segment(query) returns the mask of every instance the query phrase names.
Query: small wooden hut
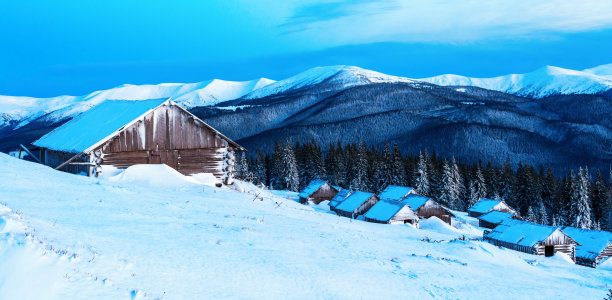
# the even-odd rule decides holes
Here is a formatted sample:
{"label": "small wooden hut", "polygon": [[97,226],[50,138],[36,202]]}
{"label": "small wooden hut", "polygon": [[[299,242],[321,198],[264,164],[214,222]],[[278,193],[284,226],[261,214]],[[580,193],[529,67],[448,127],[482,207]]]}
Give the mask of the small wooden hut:
{"label": "small wooden hut", "polygon": [[382,200],[392,200],[399,201],[403,199],[410,194],[415,194],[416,192],[412,187],[408,187],[392,185],[389,185],[379,193],[378,197]]}
{"label": "small wooden hut", "polygon": [[516,214],[507,212],[493,210],[476,218],[479,220],[479,226],[486,228],[493,229],[505,220],[509,219],[513,219],[522,220],[522,218],[518,217]]}
{"label": "small wooden hut", "polygon": [[419,218],[415,212],[408,203],[402,201],[388,200],[380,200],[364,214],[365,221],[369,222],[389,224],[404,224],[408,223],[413,225],[418,228]]}
{"label": "small wooden hut", "polygon": [[345,199],[341,202],[335,207],[335,211],[338,215],[355,219],[362,215],[366,212],[380,200],[375,194],[359,191],[354,191]]}
{"label": "small wooden hut", "polygon": [[435,201],[431,198],[415,194],[410,194],[401,201],[404,202],[410,206],[415,212],[418,217],[422,219],[427,219],[431,217],[436,217],[441,220],[451,225],[452,219],[455,215],[448,209]]}
{"label": "small wooden hut", "polygon": [[595,267],[602,262],[612,256],[612,232],[596,230],[581,229],[572,227],[563,227],[562,230],[578,243],[576,247],[576,263],[586,266]]}
{"label": "small wooden hut", "polygon": [[246,150],[186,110],[169,99],[157,99],[153,100],[107,100],[76,117],[50,132],[32,144],[41,148],[41,161],[46,165],[72,173],[83,173],[96,176],[106,167],[125,168],[137,164],[165,164],[185,175],[200,173],[211,173],[221,181],[227,184],[231,183],[233,176],[235,152]]}
{"label": "small wooden hut", "polygon": [[352,192],[351,190],[347,189],[342,189],[331,199],[329,204],[330,208],[330,210],[335,212],[335,209],[337,205],[338,205],[348,197]]}
{"label": "small wooden hut", "polygon": [[483,198],[467,210],[470,217],[478,217],[493,210],[498,211],[506,212],[516,214],[518,215],[518,213],[504,202],[500,200],[495,200]]}
{"label": "small wooden hut", "polygon": [[578,243],[559,228],[555,227],[537,224],[519,220],[507,219],[502,222],[490,232],[485,231],[484,239],[490,243],[499,246],[530,254],[546,256],[553,256],[555,253],[560,252],[568,255],[572,260],[576,261],[576,247]]}
{"label": "small wooden hut", "polygon": [[305,204],[309,201],[313,202],[314,204],[318,204],[323,201],[327,200],[331,200],[339,192],[339,188],[332,186],[325,181],[320,179],[315,179],[309,183],[299,195],[300,203]]}

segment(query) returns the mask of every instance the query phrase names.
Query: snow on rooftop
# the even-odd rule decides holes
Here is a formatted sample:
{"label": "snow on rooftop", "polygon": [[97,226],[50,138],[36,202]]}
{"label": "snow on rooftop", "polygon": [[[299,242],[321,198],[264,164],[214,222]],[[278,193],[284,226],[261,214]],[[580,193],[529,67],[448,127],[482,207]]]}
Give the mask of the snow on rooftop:
{"label": "snow on rooftop", "polygon": [[326,181],[320,179],[316,179],[312,181],[311,181],[302,191],[299,195],[299,197],[303,198],[307,198],[308,197],[318,190],[319,188],[325,184],[326,184]]}
{"label": "snow on rooftop", "polygon": [[478,219],[494,224],[498,224],[507,219],[513,218],[514,214],[505,212],[497,211],[494,210],[489,212],[478,217]]}
{"label": "snow on rooftop", "polygon": [[343,211],[350,212],[354,211],[367,201],[371,197],[375,194],[366,192],[359,191],[355,191],[349,195],[346,199],[336,206],[336,209]]}
{"label": "snow on rooftop", "polygon": [[128,100],[108,100],[85,112],[45,135],[38,140],[32,143],[33,145],[54,150],[75,153],[80,153],[85,151],[96,144],[110,137],[124,126],[129,123],[165,102],[167,99],[156,99],[152,100],[142,100],[138,101]]}
{"label": "snow on rooftop", "polygon": [[412,187],[408,187],[392,185],[388,185],[379,195],[379,198],[382,199],[394,200],[398,200],[398,201],[402,199],[412,191],[413,189]]}
{"label": "snow on rooftop", "polygon": [[495,229],[486,235],[487,238],[495,239],[501,241],[528,247],[534,247],[552,235],[558,228],[514,219],[506,219],[499,224]]}
{"label": "snow on rooftop", "polygon": [[482,199],[469,208],[468,211],[480,213],[484,213],[488,212],[501,202],[500,200],[495,200],[484,198],[482,198]]}
{"label": "snow on rooftop", "polygon": [[382,222],[387,222],[404,207],[407,205],[407,204],[393,200],[379,200],[373,207],[368,210],[364,216],[368,219],[376,220]]}
{"label": "snow on rooftop", "polygon": [[567,226],[562,228],[562,230],[579,244],[576,248],[576,256],[594,260],[612,241],[612,232],[595,230],[581,229]]}
{"label": "snow on rooftop", "polygon": [[330,200],[329,206],[332,208],[334,208],[347,197],[348,197],[351,192],[352,194],[352,191],[348,189],[340,189],[338,193]]}
{"label": "snow on rooftop", "polygon": [[415,211],[417,210],[427,202],[431,198],[415,194],[411,194],[402,200],[402,202],[407,204]]}

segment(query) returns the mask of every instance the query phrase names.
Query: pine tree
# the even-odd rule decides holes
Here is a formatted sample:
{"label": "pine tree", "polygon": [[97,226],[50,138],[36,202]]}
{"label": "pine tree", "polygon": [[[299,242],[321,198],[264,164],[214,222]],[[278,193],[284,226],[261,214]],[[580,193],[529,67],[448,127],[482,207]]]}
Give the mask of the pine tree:
{"label": "pine tree", "polygon": [[480,200],[480,196],[477,190],[475,180],[471,180],[469,188],[470,198],[469,204],[470,208],[472,206]]}
{"label": "pine tree", "polygon": [[570,216],[571,226],[578,228],[589,229],[592,227],[591,212],[589,204],[589,180],[588,169],[579,168],[579,173],[578,178],[574,181],[570,207]]}
{"label": "pine tree", "polygon": [[452,178],[451,182],[452,182],[450,191],[451,201],[450,205],[452,209],[459,210],[463,210],[466,206],[463,200],[465,191],[464,184],[459,168],[454,157],[452,159]]}
{"label": "pine tree", "polygon": [[[477,202],[481,199],[487,197],[487,189],[484,176],[479,165],[476,171],[475,177],[470,183],[470,201],[469,206],[471,206]],[[473,186],[473,192],[472,189],[472,184]]]}
{"label": "pine tree", "polygon": [[540,201],[540,205],[539,210],[540,219],[539,223],[543,225],[549,225],[549,220],[547,209],[544,204],[544,201]]}
{"label": "pine tree", "polygon": [[403,159],[401,152],[398,145],[394,143],[393,147],[392,162],[392,183],[396,185],[407,185],[406,178],[406,174],[404,166]]}
{"label": "pine tree", "polygon": [[386,142],[383,151],[382,162],[377,173],[379,173],[376,179],[376,192],[381,191],[389,185],[394,184],[398,184],[394,182],[394,174],[393,170],[394,166],[394,162],[392,154],[388,144]]}
{"label": "pine tree", "polygon": [[596,177],[596,181],[592,187],[591,192],[590,198],[593,217],[593,222],[601,222],[604,217],[604,212],[608,196],[607,195],[606,187],[601,173],[598,169]]}
{"label": "pine tree", "polygon": [[258,149],[257,152],[253,166],[253,174],[261,183],[265,185],[267,181],[266,162],[266,158],[264,154]]}
{"label": "pine tree", "polygon": [[297,166],[297,162],[291,141],[289,136],[286,141],[282,146],[282,150],[280,159],[279,170],[279,174],[280,187],[287,190],[297,192],[299,189],[299,175]]}
{"label": "pine tree", "polygon": [[529,206],[527,214],[527,218],[526,219],[528,222],[537,223],[537,216],[536,216],[532,206]]}
{"label": "pine tree", "polygon": [[249,172],[248,164],[245,152],[242,152],[240,157],[236,165],[236,176],[240,179],[245,179],[247,176]]}
{"label": "pine tree", "polygon": [[419,158],[418,162],[417,171],[415,175],[416,180],[415,187],[418,194],[426,196],[430,195],[430,184],[428,170],[428,160],[427,153],[425,150],[425,154],[421,153],[419,154]]}
{"label": "pine tree", "polygon": [[369,187],[369,181],[367,175],[368,169],[367,150],[364,142],[362,141],[360,144],[353,167],[353,178],[349,187],[353,190],[367,191]]}

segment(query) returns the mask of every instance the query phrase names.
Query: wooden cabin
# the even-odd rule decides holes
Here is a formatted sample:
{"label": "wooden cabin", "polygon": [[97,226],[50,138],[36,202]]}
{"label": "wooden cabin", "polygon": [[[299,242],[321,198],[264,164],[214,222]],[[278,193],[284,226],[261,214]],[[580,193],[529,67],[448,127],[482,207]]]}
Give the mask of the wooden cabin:
{"label": "wooden cabin", "polygon": [[418,228],[419,218],[414,210],[410,206],[409,204],[402,201],[388,200],[380,200],[365,213],[364,217],[365,221],[369,222],[389,224],[404,224],[408,223],[413,225]]}
{"label": "wooden cabin", "polygon": [[371,193],[364,192],[358,191],[354,191],[345,199],[335,207],[335,211],[338,215],[354,219],[357,218],[365,213],[380,200],[375,194]]}
{"label": "wooden cabin", "polygon": [[490,232],[485,231],[483,238],[491,244],[530,254],[545,256],[552,256],[558,252],[568,255],[572,260],[576,261],[576,250],[577,242],[559,228],[522,221],[521,220],[507,219],[502,222]]}
{"label": "wooden cabin", "polygon": [[107,167],[124,168],[137,164],[165,164],[185,175],[200,173],[211,173],[221,181],[227,184],[232,183],[235,157],[235,152],[246,150],[186,110],[169,99],[150,100],[107,100],[76,117],[32,143],[40,148],[41,162],[54,168],[73,173],[84,173],[90,176],[96,176]]}
{"label": "wooden cabin", "polygon": [[514,219],[521,220],[523,219],[513,213],[506,212],[493,210],[489,212],[478,217],[479,225],[481,227],[493,229],[505,220],[510,219]]}
{"label": "wooden cabin", "polygon": [[403,199],[407,196],[411,194],[415,194],[416,192],[412,187],[408,187],[392,185],[388,185],[383,191],[381,191],[378,196],[380,200],[392,200],[399,201]]}
{"label": "wooden cabin", "polygon": [[318,204],[326,200],[330,201],[338,192],[340,188],[332,186],[323,180],[317,179],[310,182],[299,195],[300,203],[305,204],[309,201],[313,202],[314,204]]}
{"label": "wooden cabin", "polygon": [[410,194],[401,201],[408,204],[420,219],[427,219],[431,217],[436,217],[446,223],[451,225],[452,219],[455,215],[448,209],[435,201],[431,198],[415,194]]}
{"label": "wooden cabin", "polygon": [[337,205],[338,205],[348,197],[352,192],[351,190],[347,189],[340,189],[337,194],[331,199],[329,204],[330,210],[335,212],[335,209]]}
{"label": "wooden cabin", "polygon": [[612,232],[596,230],[582,229],[571,227],[563,227],[562,230],[579,244],[576,247],[576,263],[584,266],[595,267],[602,262],[612,256]]}
{"label": "wooden cabin", "polygon": [[476,218],[484,214],[494,210],[499,211],[511,213],[518,215],[518,213],[504,202],[500,200],[495,200],[483,198],[468,209],[468,216]]}

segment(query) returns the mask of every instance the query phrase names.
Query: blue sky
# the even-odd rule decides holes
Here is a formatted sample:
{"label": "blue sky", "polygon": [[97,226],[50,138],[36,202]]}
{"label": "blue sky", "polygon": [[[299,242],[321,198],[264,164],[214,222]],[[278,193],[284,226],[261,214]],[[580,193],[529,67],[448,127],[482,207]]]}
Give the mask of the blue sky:
{"label": "blue sky", "polygon": [[547,64],[568,68],[581,69],[612,62],[612,2],[601,0],[568,1],[564,0],[482,1],[442,1],[438,0],[388,1],[357,0],[213,1],[180,0],[170,1],[141,0],[123,1],[72,1],[4,0],[0,5],[0,94],[8,95],[49,96],[64,94],[78,95],[127,83],[193,82],[216,78],[231,80],[247,80],[258,77],[281,79],[314,66],[342,64],[355,65],[390,74],[416,78],[451,73],[473,76],[487,76],[527,72]]}

